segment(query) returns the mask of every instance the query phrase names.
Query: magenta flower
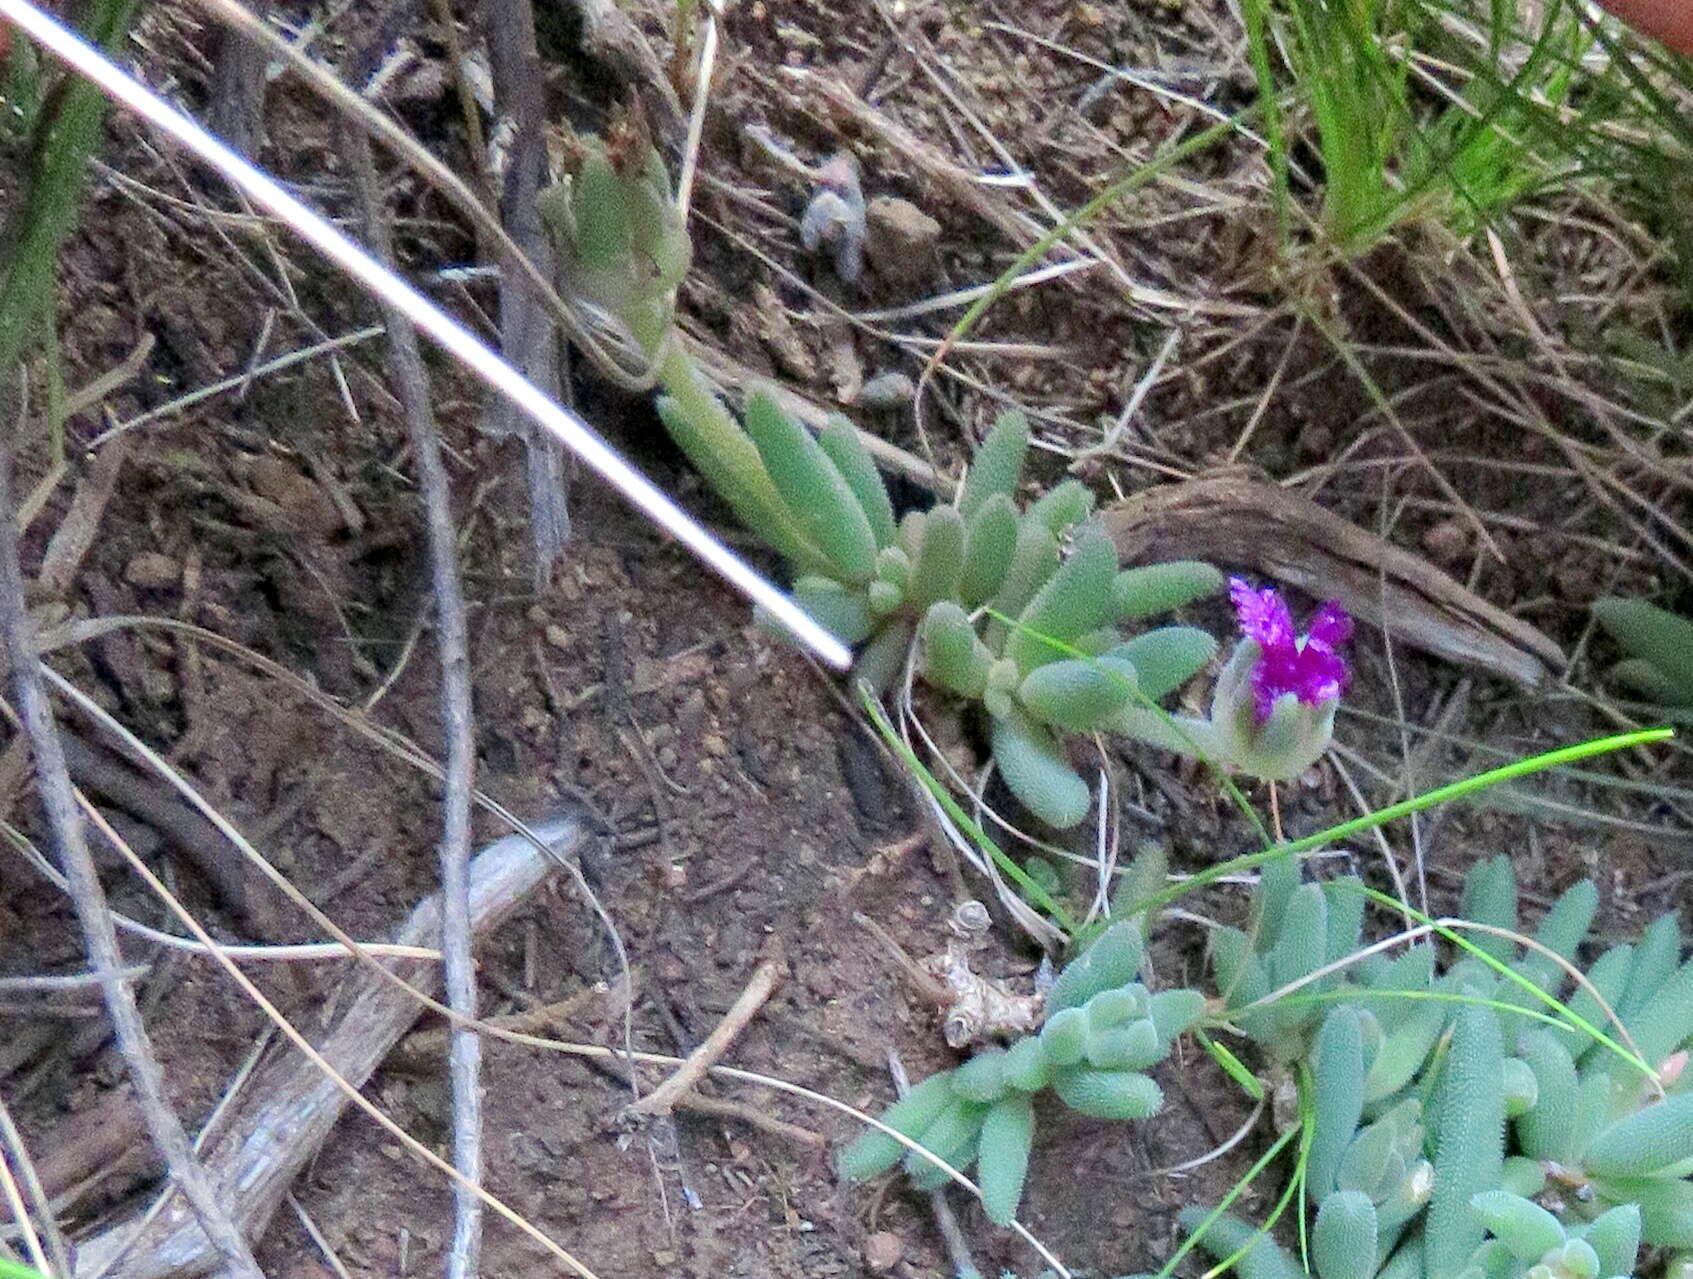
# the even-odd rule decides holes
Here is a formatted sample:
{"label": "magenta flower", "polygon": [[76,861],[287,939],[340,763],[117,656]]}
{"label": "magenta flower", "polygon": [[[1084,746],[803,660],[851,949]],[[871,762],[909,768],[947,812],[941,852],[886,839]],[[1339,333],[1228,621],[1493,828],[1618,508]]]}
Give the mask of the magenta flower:
{"label": "magenta flower", "polygon": [[1230,592],[1243,633],[1258,644],[1261,653],[1251,673],[1256,718],[1260,725],[1270,718],[1276,699],[1292,692],[1305,705],[1314,706],[1339,698],[1349,679],[1346,663],[1335,650],[1352,636],[1352,619],[1336,601],[1323,604],[1312,618],[1306,636],[1296,637],[1288,607],[1273,588],[1254,590],[1241,578],[1230,578]]}

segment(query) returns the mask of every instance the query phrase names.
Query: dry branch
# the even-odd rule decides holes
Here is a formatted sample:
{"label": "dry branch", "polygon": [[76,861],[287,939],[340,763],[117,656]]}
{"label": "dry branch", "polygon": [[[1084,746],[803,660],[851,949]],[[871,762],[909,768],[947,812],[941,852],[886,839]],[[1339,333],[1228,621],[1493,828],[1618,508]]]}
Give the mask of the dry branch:
{"label": "dry branch", "polygon": [[[555,254],[540,217],[538,199],[546,174],[546,104],[533,10],[528,0],[491,0],[485,7],[485,26],[495,104],[510,135],[498,211],[513,247],[504,254],[499,289],[501,348],[508,362],[554,401],[562,398],[556,327],[524,280],[518,253],[549,279],[557,273]],[[492,434],[521,436],[525,442],[536,590],[545,590],[550,583],[552,568],[569,535],[568,470],[563,449],[538,424],[528,420],[505,396],[492,395],[486,410],[486,424]]]}
{"label": "dry branch", "polygon": [[1534,688],[1568,662],[1555,642],[1535,628],[1492,605],[1430,564],[1288,490],[1225,475],[1145,491],[1104,510],[1105,526],[1125,563],[1194,557],[1252,569],[1321,599],[1338,599],[1349,612],[1422,651]]}
{"label": "dry branch", "polygon": [[[475,785],[475,752],[467,625],[448,481],[425,369],[415,331],[398,308],[384,308],[393,368],[424,500],[436,613],[443,724],[447,743],[443,829],[440,851],[442,902],[441,946],[448,1004],[458,1016],[472,1020],[476,1014],[475,972],[471,948],[468,868],[472,795]],[[481,1202],[472,1189],[481,1179],[481,1040],[464,1026],[454,1026],[449,1053],[453,1117],[453,1163],[466,1182],[454,1184],[455,1228],[448,1269],[449,1279],[472,1279],[477,1274],[481,1247]],[[363,132],[348,130],[371,249],[385,262],[391,258],[390,236],[369,143]],[[551,352],[552,328],[530,296],[518,290],[525,313],[545,334],[541,349]],[[544,446],[553,457],[560,451],[549,440],[531,439],[531,451]],[[536,377],[542,370],[532,366],[524,371]],[[549,354],[544,367],[554,368]]]}
{"label": "dry branch", "polygon": [[10,450],[0,445],[0,627],[22,725],[34,759],[38,789],[87,948],[91,969],[101,975],[103,991],[120,1053],[140,1099],[150,1136],[166,1159],[174,1185],[188,1202],[174,1204],[181,1219],[192,1224],[210,1256],[224,1260],[239,1279],[261,1279],[261,1274],[245,1242],[213,1192],[206,1170],[195,1156],[179,1119],[165,1099],[163,1076],[130,986],[120,973],[124,966],[112,917],[87,843],[53,714],[43,682],[32,625],[26,610],[24,580],[18,554],[12,499]]}
{"label": "dry branch", "polygon": [[769,998],[787,968],[779,945],[775,952],[758,965],[745,988],[719,1024],[706,1039],[669,1078],[650,1094],[632,1104],[626,1111],[631,1116],[647,1117],[668,1114],[683,1096],[689,1094]]}
{"label": "dry branch", "polygon": [[[346,1096],[315,1064],[291,1048],[281,1048],[255,1070],[205,1146],[205,1164],[238,1226],[250,1239],[260,1236],[298,1173],[313,1158],[348,1103]],[[391,982],[361,967],[328,1003],[344,1011],[315,1044],[325,1061],[353,1085],[361,1087],[420,1012],[418,1002]],[[573,817],[536,824],[535,831],[554,851],[547,854],[521,835],[509,835],[483,850],[472,863],[470,881],[470,924],[475,935],[491,931],[548,878],[583,839],[583,829]],[[189,1279],[217,1268],[219,1258],[193,1220],[169,1207],[136,1231],[132,1222],[111,1229],[80,1245],[76,1279],[90,1279],[122,1252],[122,1279]],[[436,895],[419,904],[395,937],[400,944],[427,945],[440,934],[442,901]],[[393,961],[393,970],[414,986],[433,992],[441,986],[438,966],[420,961]]]}

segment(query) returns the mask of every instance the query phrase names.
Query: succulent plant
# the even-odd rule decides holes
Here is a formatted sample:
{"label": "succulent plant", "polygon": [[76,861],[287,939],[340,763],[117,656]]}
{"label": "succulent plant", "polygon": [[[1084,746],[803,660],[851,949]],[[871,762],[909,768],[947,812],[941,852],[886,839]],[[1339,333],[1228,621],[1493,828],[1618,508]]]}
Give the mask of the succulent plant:
{"label": "succulent plant", "polygon": [[1310,767],[1329,746],[1337,704],[1347,682],[1347,668],[1337,649],[1351,637],[1352,621],[1336,602],[1321,606],[1304,636],[1296,635],[1288,608],[1273,588],[1254,589],[1237,577],[1229,585],[1243,634],[1216,682],[1209,717],[1164,716],[1141,706],[1126,706],[1113,726],[1123,732],[1181,753],[1207,756],[1241,771],[1270,780],[1292,780]]}
{"label": "succulent plant", "polygon": [[1693,621],[1638,599],[1608,598],[1594,602],[1593,615],[1623,650],[1626,657],[1610,670],[1611,677],[1629,686],[1647,700],[1670,706],[1693,707]]}
{"label": "succulent plant", "polygon": [[[1560,896],[1535,927],[1533,946],[1518,946],[1519,898],[1508,858],[1479,861],[1467,874],[1458,917],[1482,927],[1460,930],[1476,948],[1441,966],[1434,947],[1419,943],[1391,960],[1377,955],[1299,990],[1323,999],[1281,1001],[1269,995],[1357,946],[1357,916],[1334,913],[1341,894],[1363,900],[1353,882],[1302,883],[1292,861],[1269,862],[1259,882],[1249,930],[1221,929],[1212,935],[1212,961],[1228,1019],[1298,1080],[1309,1122],[1304,1192],[1315,1213],[1308,1254],[1319,1279],[1383,1276],[1408,1279],[1599,1279],[1633,1274],[1640,1245],[1693,1251],[1693,1094],[1680,1084],[1693,1032],[1693,970],[1674,914],[1655,920],[1637,944],[1606,949],[1575,984],[1563,965],[1576,962],[1598,907],[1597,888],[1583,880]],[[1282,1247],[1247,1223],[1224,1215],[1197,1242],[1244,1276],[1304,1275],[1305,1271]],[[1196,1207],[1183,1216],[1194,1230],[1209,1214]]]}
{"label": "succulent plant", "polygon": [[[1062,971],[1048,993],[1045,1020],[1039,1033],[980,1052],[959,1067],[925,1079],[883,1115],[881,1121],[963,1171],[974,1163],[986,1213],[996,1224],[1009,1224],[1020,1201],[1034,1134],[1033,1096],[1050,1089],[1066,1106],[1090,1117],[1115,1120],[1145,1119],[1160,1110],[1163,1092],[1146,1072],[1167,1056],[1175,1039],[1199,1020],[1206,1004],[1197,991],[1181,989],[1152,992],[1137,979],[1145,949],[1140,927],[1127,919],[1112,925]],[[902,1158],[913,1185],[932,1190],[945,1182],[945,1172],[878,1129],[860,1136],[840,1157],[840,1171],[858,1181],[889,1169]]]}
{"label": "succulent plant", "polygon": [[1244,635],[1218,681],[1209,718],[1171,717],[1157,706],[1211,660],[1217,645],[1203,630],[1168,625],[1127,635],[1123,628],[1220,590],[1223,577],[1208,563],[1182,562],[1119,569],[1114,546],[1091,518],[1094,496],[1079,480],[1064,480],[1024,509],[1017,503],[1030,432],[1021,412],[1003,413],[983,441],[954,500],[897,519],[887,492],[854,426],[837,414],[816,438],[784,412],[772,392],[753,392],[738,423],[671,337],[675,292],[690,255],[686,232],[671,203],[664,167],[650,144],[586,139],[572,180],[543,199],[543,214],[556,232],[568,285],[618,320],[653,358],[663,391],[657,411],[673,439],[744,524],[790,562],[796,600],[845,643],[859,646],[854,675],[880,692],[898,680],[916,650],[916,671],[929,684],[982,706],[994,764],[1015,796],[1040,820],[1061,830],[1082,822],[1090,808],[1090,788],[1069,761],[1066,735],[1099,732],[1121,734],[1273,780],[1296,777],[1326,749],[1346,669],[1335,649],[1350,635],[1350,621],[1336,605],[1326,605],[1301,637],[1276,592],[1233,584]]}

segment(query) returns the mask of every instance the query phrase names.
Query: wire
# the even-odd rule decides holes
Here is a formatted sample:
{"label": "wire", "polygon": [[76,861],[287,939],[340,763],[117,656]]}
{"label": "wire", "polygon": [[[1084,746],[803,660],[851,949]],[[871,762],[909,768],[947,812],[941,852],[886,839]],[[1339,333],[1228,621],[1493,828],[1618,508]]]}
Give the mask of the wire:
{"label": "wire", "polygon": [[71,68],[210,165],[366,289],[402,313],[425,335],[499,394],[507,398],[621,493],[629,502],[780,623],[831,667],[843,670],[851,664],[851,652],[788,597],[697,523],[581,420],[543,394],[472,333],[270,177],[140,83],[72,31],[27,0],[0,0],[0,14]]}

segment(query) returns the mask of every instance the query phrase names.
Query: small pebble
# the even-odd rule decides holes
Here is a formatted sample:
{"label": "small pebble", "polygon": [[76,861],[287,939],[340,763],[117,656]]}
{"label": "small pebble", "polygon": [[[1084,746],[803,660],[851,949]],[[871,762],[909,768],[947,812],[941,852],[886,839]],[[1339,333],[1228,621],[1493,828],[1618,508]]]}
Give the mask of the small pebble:
{"label": "small pebble", "polygon": [[940,223],[913,203],[897,197],[879,196],[869,202],[866,212],[866,254],[878,274],[889,280],[910,283],[918,282],[928,274],[934,260],[934,250],[942,231]]}
{"label": "small pebble", "polygon": [[873,1234],[866,1240],[864,1252],[865,1263],[869,1270],[877,1274],[885,1273],[899,1263],[903,1256],[903,1241],[899,1234],[884,1231]]}
{"label": "small pebble", "polygon": [[1453,518],[1436,523],[1426,531],[1421,540],[1425,550],[1437,563],[1450,564],[1461,559],[1470,550],[1470,529],[1461,519]]}
{"label": "small pebble", "polygon": [[886,411],[900,408],[912,402],[915,396],[915,385],[910,377],[901,372],[891,371],[879,374],[864,383],[855,401],[858,405],[868,409]]}
{"label": "small pebble", "polygon": [[125,567],[123,576],[126,582],[141,589],[162,590],[174,587],[178,584],[181,574],[180,565],[171,557],[155,551],[145,551],[134,556]]}

